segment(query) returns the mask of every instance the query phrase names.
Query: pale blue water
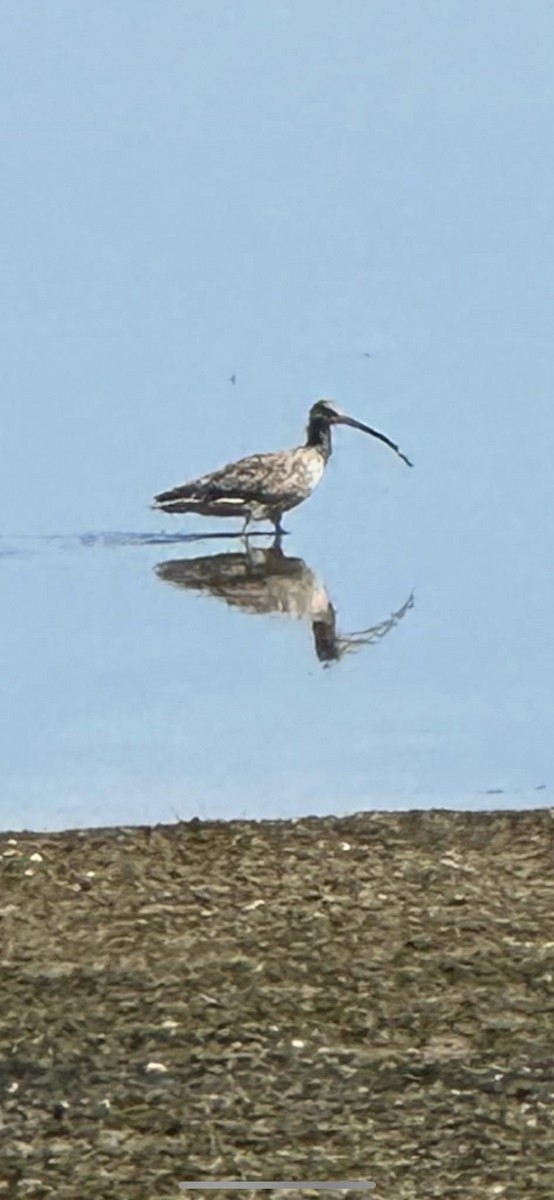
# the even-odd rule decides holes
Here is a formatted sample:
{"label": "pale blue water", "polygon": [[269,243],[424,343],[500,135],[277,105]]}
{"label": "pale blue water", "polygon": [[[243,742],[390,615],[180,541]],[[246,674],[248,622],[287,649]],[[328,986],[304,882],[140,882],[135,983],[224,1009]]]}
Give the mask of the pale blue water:
{"label": "pale blue water", "polygon": [[[40,828],[209,816],[273,816],[436,804],[473,807],[551,805],[554,785],[552,661],[553,313],[552,7],[477,4],[257,3],[198,5],[5,6],[1,104],[3,149],[2,440],[0,823],[5,828]],[[389,434],[416,463],[410,472],[387,449],[350,430],[338,430],[328,475],[311,500],[286,518],[285,556],[304,561],[314,596],[336,610],[332,665],[319,661],[310,620],[253,613],[163,579],[181,570],[159,564],[243,550],[238,541],[189,541],[186,536],[223,527],[211,521],[164,518],[148,510],[151,494],[245,453],[297,444],[311,403],[322,394]],[[368,643],[346,653],[348,634],[374,628]]]}

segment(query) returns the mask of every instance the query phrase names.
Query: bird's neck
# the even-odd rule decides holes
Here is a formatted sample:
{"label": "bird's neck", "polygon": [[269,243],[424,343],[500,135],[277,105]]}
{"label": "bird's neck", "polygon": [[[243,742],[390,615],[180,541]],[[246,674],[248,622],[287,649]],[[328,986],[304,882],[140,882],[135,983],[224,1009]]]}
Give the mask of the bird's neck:
{"label": "bird's neck", "polygon": [[307,433],[306,446],[315,448],[320,454],[326,463],[332,454],[332,447],[331,432],[329,422],[316,416],[310,420],[307,429]]}

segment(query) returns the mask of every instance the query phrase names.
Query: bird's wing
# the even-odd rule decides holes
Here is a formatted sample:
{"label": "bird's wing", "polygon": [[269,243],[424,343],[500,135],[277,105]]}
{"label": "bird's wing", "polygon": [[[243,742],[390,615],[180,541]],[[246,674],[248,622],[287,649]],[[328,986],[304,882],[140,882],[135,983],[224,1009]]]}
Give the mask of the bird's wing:
{"label": "bird's wing", "polygon": [[279,494],[288,483],[287,460],[284,454],[278,452],[250,456],[229,465],[206,478],[206,493],[209,498],[230,497],[236,494],[249,499],[266,499],[268,495],[274,493]]}
{"label": "bird's wing", "polygon": [[165,502],[189,499],[200,499],[206,502],[234,498],[269,503],[274,496],[276,501],[282,500],[294,487],[290,474],[290,460],[287,451],[249,456],[211,473],[160,494],[155,498],[157,502]]}

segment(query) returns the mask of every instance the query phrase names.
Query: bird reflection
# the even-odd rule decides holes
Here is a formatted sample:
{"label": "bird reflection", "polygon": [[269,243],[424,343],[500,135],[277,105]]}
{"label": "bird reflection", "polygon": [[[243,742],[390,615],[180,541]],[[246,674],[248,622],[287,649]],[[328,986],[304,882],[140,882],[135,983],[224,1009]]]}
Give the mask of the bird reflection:
{"label": "bird reflection", "polygon": [[382,621],[365,629],[342,634],[338,631],[336,612],[324,584],[301,558],[285,555],[280,545],[276,542],[270,549],[252,548],[249,544],[243,553],[227,553],[166,561],[156,565],[156,575],[163,581],[184,589],[219,598],[230,606],[252,614],[274,614],[310,621],[317,658],[326,666],[343,658],[346,654],[379,641],[393,629],[414,605],[413,592],[400,608]]}

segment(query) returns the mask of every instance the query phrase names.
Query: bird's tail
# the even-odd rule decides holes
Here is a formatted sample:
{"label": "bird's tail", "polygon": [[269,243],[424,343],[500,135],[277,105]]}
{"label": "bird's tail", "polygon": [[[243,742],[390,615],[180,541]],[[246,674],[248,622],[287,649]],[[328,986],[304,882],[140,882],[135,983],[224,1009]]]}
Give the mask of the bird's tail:
{"label": "bird's tail", "polygon": [[163,495],[155,497],[153,502],[150,507],[155,511],[169,513],[191,513],[198,512],[200,508],[199,503],[185,498],[164,499]]}
{"label": "bird's tail", "polygon": [[201,496],[195,495],[191,486],[185,484],[155,495],[153,503],[151,507],[155,510],[159,511],[179,513],[193,512],[198,511],[201,503]]}

